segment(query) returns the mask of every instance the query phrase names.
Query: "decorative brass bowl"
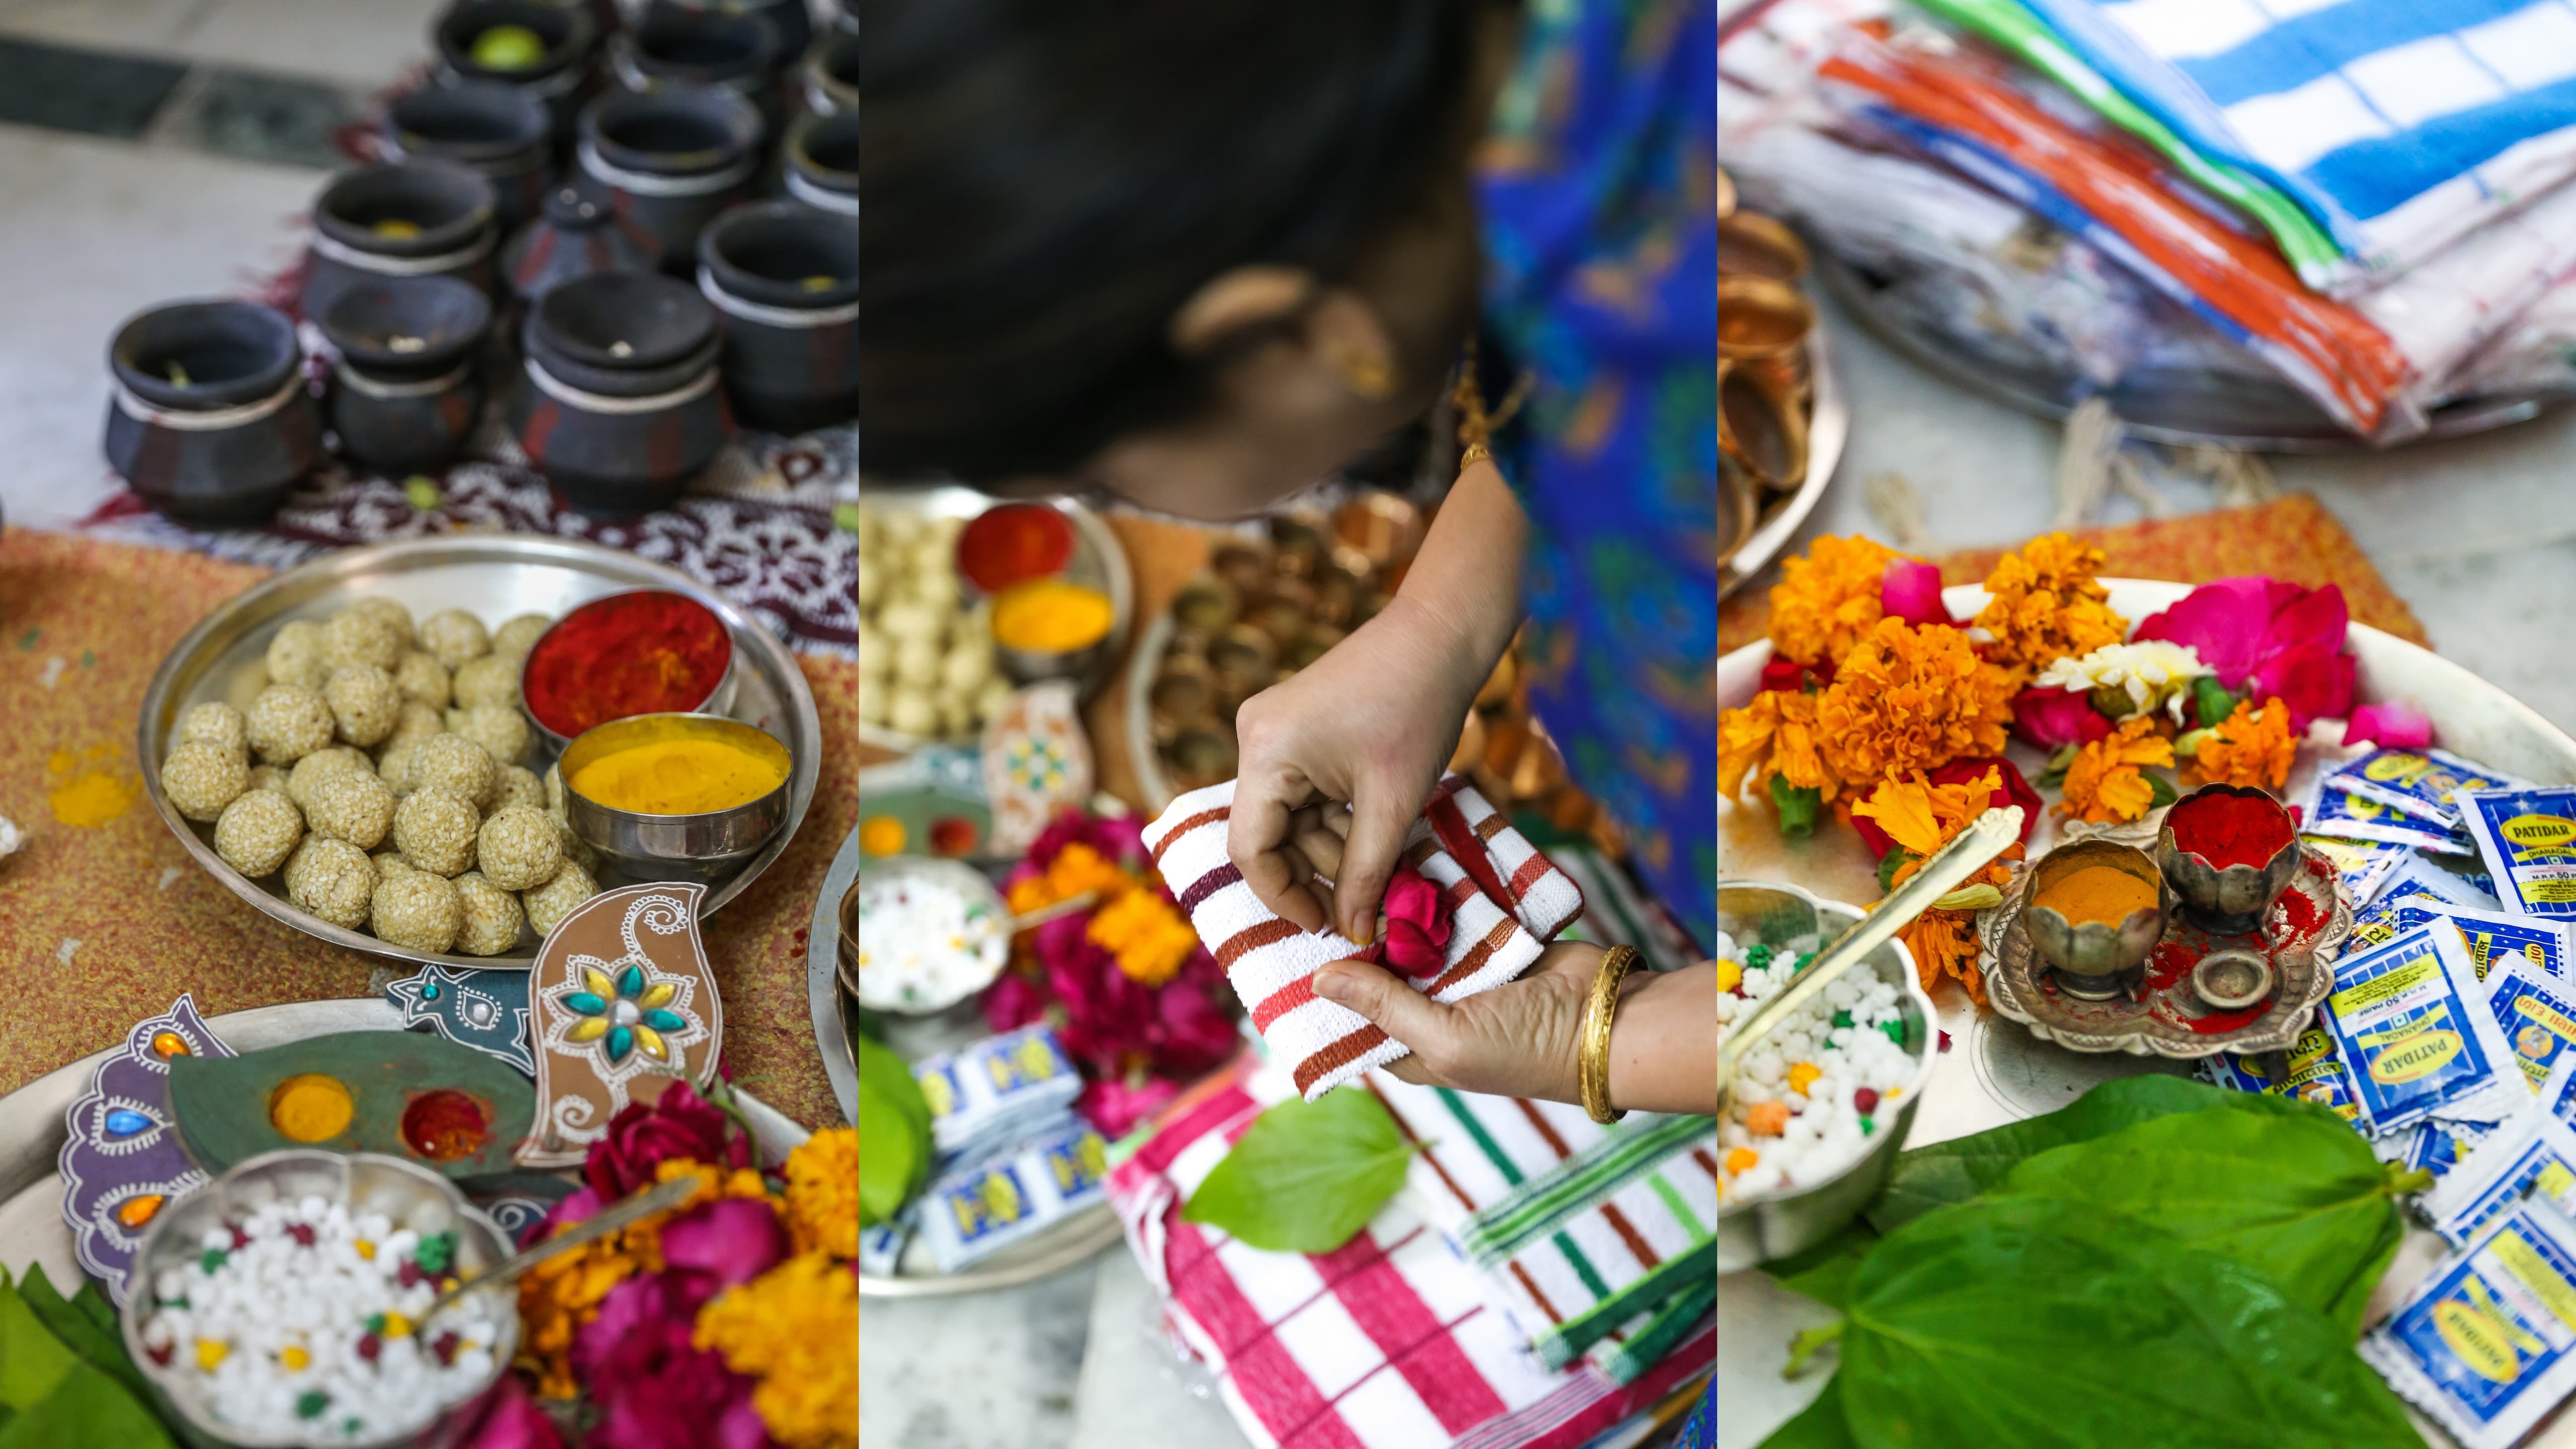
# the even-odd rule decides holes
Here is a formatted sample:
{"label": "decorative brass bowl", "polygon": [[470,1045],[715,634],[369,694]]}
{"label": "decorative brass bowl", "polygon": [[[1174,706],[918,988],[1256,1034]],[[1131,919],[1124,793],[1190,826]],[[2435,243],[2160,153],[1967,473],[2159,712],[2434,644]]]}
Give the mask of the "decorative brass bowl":
{"label": "decorative brass bowl", "polygon": [[[2197,925],[2216,934],[2234,936],[2254,934],[2299,867],[2301,853],[2294,822],[2274,797],[2259,789],[2211,783],[2186,795],[2168,811],[2157,835],[2156,858],[2164,877],[2182,899],[2184,911]],[[2178,847],[2172,822],[2199,801],[2222,795],[2257,798],[2279,812],[2285,842],[2262,867],[2239,864],[2219,868],[2203,857]]]}
{"label": "decorative brass bowl", "polygon": [[[2056,972],[2059,989],[2085,1000],[2108,1000],[2128,993],[2129,980],[2162,937],[2174,897],[2152,857],[2135,847],[2104,840],[2089,840],[2054,849],[2030,869],[2022,886],[2027,903],[2022,914],[2033,945]],[[2155,905],[2140,908],[2118,923],[2095,921],[2073,923],[2057,910],[2036,903],[2055,885],[2078,871],[2105,866],[2135,877],[2155,892]]]}

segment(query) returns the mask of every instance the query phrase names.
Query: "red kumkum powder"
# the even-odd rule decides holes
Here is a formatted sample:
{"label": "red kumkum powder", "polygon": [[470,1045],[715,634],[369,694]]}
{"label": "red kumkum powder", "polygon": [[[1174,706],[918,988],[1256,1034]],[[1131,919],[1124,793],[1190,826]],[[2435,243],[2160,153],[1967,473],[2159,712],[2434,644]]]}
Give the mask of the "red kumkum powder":
{"label": "red kumkum powder", "polygon": [[2261,869],[2291,839],[2292,827],[2284,808],[2267,797],[2211,794],[2175,810],[2168,819],[2178,848],[2200,856],[2218,870],[2239,864]]}
{"label": "red kumkum powder", "polygon": [[697,601],[668,591],[637,591],[597,600],[571,611],[539,640],[528,661],[524,685],[527,707],[540,724],[569,740],[603,722],[646,714],[693,711],[703,706],[721,683],[731,662],[733,644],[723,622]]}
{"label": "red kumkum powder", "polygon": [[1060,511],[1042,504],[996,505],[973,519],[959,537],[956,556],[958,570],[967,581],[987,594],[997,594],[1017,584],[1058,574],[1065,568],[1073,552],[1074,540],[1070,524]]}
{"label": "red kumkum powder", "polygon": [[480,1102],[459,1090],[440,1088],[418,1095],[406,1105],[401,1122],[401,1137],[417,1154],[435,1161],[450,1161],[473,1154],[488,1139],[490,1118]]}

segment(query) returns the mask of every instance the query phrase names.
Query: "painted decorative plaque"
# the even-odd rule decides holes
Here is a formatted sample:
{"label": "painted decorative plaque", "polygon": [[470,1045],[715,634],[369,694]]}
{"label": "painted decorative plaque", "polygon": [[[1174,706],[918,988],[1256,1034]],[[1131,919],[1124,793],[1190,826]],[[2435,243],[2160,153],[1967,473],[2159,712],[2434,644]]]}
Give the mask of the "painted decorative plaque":
{"label": "painted decorative plaque", "polygon": [[529,979],[535,1017],[537,1115],[533,1131],[516,1155],[523,1167],[565,1167],[581,1163],[589,1146],[605,1136],[610,1122],[629,1102],[651,1102],[673,1081],[686,1080],[703,1089],[714,1079],[722,1032],[721,1003],[699,933],[698,909],[707,891],[700,883],[640,884],[605,892],[574,908],[544,940]]}
{"label": "painted decorative plaque", "polygon": [[985,726],[982,755],[985,793],[991,805],[993,824],[989,843],[981,854],[1009,860],[1024,854],[1052,818],[1062,810],[1083,805],[1092,797],[1095,774],[1091,747],[1079,718],[1077,689],[1071,681],[1055,680],[1034,685],[1013,695]]}
{"label": "painted decorative plaque", "polygon": [[424,965],[416,975],[388,983],[387,998],[402,1011],[405,1028],[428,1025],[441,1037],[500,1059],[522,1074],[533,1077],[537,1071],[530,1043],[529,972],[514,970],[452,970],[433,963]]}
{"label": "painted decorative plaque", "polygon": [[103,1061],[86,1092],[67,1112],[68,1135],[57,1161],[65,1185],[64,1216],[74,1235],[76,1259],[122,1304],[132,1258],[145,1231],[162,1210],[210,1181],[182,1144],[172,1102],[169,1063],[175,1056],[222,1060],[236,1054],[205,1025],[190,995],[182,995],[167,1013],[136,1023],[119,1049]]}

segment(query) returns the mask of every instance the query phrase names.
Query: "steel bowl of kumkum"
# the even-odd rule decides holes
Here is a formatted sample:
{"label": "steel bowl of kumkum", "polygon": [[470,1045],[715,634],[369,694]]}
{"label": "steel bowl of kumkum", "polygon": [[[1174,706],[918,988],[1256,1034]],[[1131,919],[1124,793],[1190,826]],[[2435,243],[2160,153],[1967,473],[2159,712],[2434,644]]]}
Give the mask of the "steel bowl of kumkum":
{"label": "steel bowl of kumkum", "polygon": [[2032,865],[2023,887],[2027,894],[2022,919],[2036,949],[2055,971],[2060,990],[2084,1000],[2107,1000],[2129,993],[2134,977],[2165,931],[2171,900],[2155,859],[2142,850],[2111,841],[2091,840],[2058,847]]}
{"label": "steel bowl of kumkum", "polygon": [[2167,813],[2158,831],[2156,858],[2166,881],[2172,885],[2193,923],[2216,935],[2238,936],[2258,934],[2272,906],[2300,867],[2300,853],[2293,819],[2281,803],[2260,789],[2211,783],[2183,797]]}
{"label": "steel bowl of kumkum", "polygon": [[532,724],[558,752],[600,723],[652,714],[727,713],[735,688],[733,639],[722,620],[703,604],[673,590],[626,591],[590,601],[565,613],[530,647],[522,666],[521,699]]}
{"label": "steel bowl of kumkum", "polygon": [[733,870],[764,847],[787,819],[793,761],[787,746],[752,725],[714,715],[660,712],[595,725],[572,742],[557,761],[570,825],[577,836],[628,874],[640,880],[708,880]]}
{"label": "steel bowl of kumkum", "polygon": [[246,1159],[160,1214],[143,1236],[119,1320],[125,1347],[169,1416],[193,1430],[192,1442],[258,1449],[340,1445],[356,1449],[426,1449],[458,1443],[514,1356],[520,1333],[515,1291],[504,1285],[462,1295],[432,1316],[427,1309],[449,1285],[487,1272],[512,1253],[510,1239],[444,1177],[393,1157],[291,1148]]}

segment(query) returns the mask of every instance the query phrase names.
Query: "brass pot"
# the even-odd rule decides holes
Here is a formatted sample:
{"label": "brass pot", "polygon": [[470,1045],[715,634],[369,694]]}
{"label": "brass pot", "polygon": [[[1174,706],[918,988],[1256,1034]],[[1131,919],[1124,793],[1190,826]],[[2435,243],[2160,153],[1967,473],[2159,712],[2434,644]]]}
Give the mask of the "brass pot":
{"label": "brass pot", "polygon": [[1770,217],[1742,211],[1718,223],[1718,267],[1720,275],[1755,275],[1793,283],[1808,273],[1811,259],[1803,242],[1788,226]]}
{"label": "brass pot", "polygon": [[1781,355],[1800,345],[1815,325],[1816,315],[1813,306],[1792,284],[1769,277],[1748,275],[1720,276],[1718,283],[1719,323],[1719,351],[1721,358],[1747,360]]}
{"label": "brass pot", "polygon": [[1241,593],[1227,578],[1212,572],[1193,579],[1175,595],[1170,609],[1177,626],[1200,634],[1211,635],[1235,622],[1241,610]]}

